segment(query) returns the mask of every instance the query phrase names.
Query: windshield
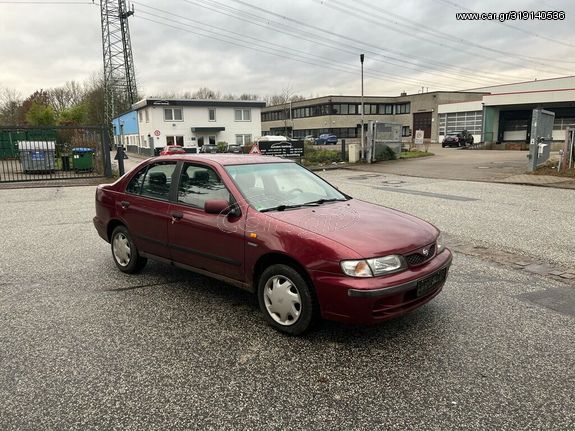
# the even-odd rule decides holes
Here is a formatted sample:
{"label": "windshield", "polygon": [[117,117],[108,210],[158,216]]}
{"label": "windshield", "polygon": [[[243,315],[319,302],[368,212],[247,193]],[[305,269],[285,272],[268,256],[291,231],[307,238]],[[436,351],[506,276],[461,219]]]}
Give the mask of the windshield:
{"label": "windshield", "polygon": [[232,178],[247,201],[258,211],[284,210],[290,208],[295,208],[307,205],[319,205],[323,203],[348,199],[345,195],[323,180],[306,169],[295,163],[265,163],[258,164],[225,166],[226,170]]}

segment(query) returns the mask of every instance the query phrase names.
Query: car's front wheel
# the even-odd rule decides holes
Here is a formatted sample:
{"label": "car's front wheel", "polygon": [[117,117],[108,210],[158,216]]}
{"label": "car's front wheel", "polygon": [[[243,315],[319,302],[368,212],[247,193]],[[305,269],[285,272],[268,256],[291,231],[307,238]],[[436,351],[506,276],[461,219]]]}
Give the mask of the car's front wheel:
{"label": "car's front wheel", "polygon": [[300,273],[290,266],[282,264],[276,264],[270,266],[264,271],[259,279],[258,288],[258,302],[267,322],[277,330],[292,335],[300,335],[308,329],[314,321],[318,313],[318,308],[313,289]]}
{"label": "car's front wheel", "polygon": [[112,233],[111,244],[112,255],[116,265],[120,271],[127,273],[136,273],[142,270],[147,263],[147,259],[141,256],[140,255],[134,243],[128,230],[125,226],[121,225],[116,227]]}

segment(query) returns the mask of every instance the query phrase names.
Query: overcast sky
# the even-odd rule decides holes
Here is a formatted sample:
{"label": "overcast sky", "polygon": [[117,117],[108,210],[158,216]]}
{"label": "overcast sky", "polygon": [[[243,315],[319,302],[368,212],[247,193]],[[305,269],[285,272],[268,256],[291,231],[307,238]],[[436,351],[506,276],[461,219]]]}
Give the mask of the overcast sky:
{"label": "overcast sky", "polygon": [[[254,93],[262,96],[279,93],[286,88],[305,97],[344,94],[361,94],[359,53],[365,53],[364,80],[365,95],[397,95],[401,92],[416,93],[423,87],[428,91],[466,89],[508,82],[572,75],[575,67],[575,2],[571,0],[483,0],[143,0],[134,2],[135,14],[129,21],[138,88],[141,94],[150,96],[163,92],[194,91],[203,86],[224,93]],[[22,0],[0,1],[0,88],[16,89],[25,97],[36,89],[56,87],[70,80],[83,81],[103,69],[99,0],[68,0],[71,4],[13,4]],[[565,20],[487,21],[457,21],[454,14],[468,10],[480,12],[531,11],[565,11]]]}

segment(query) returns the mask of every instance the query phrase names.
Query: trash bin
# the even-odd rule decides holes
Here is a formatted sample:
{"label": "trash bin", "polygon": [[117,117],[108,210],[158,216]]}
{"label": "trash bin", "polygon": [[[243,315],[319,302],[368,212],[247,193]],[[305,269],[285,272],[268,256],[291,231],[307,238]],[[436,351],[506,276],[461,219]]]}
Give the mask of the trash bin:
{"label": "trash bin", "polygon": [[50,172],[55,170],[55,148],[56,146],[54,141],[18,141],[18,147],[23,173],[36,172]]}
{"label": "trash bin", "polygon": [[75,171],[93,171],[93,166],[94,150],[90,148],[72,148],[73,160],[73,167]]}

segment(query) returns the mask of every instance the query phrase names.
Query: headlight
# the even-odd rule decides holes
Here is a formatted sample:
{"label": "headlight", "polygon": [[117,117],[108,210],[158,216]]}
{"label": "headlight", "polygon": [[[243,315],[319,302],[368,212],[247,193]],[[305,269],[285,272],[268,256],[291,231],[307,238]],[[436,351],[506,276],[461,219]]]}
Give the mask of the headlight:
{"label": "headlight", "polygon": [[347,275],[354,277],[372,277],[387,274],[398,271],[405,268],[406,266],[405,262],[401,256],[393,255],[364,260],[342,261],[341,264],[342,271]]}
{"label": "headlight", "polygon": [[441,232],[440,232],[436,240],[437,255],[438,254],[439,254],[445,250],[445,244],[444,246],[443,236]]}
{"label": "headlight", "polygon": [[390,255],[390,256],[368,259],[367,261],[373,272],[376,276],[398,271],[406,266],[402,257],[395,255]]}

